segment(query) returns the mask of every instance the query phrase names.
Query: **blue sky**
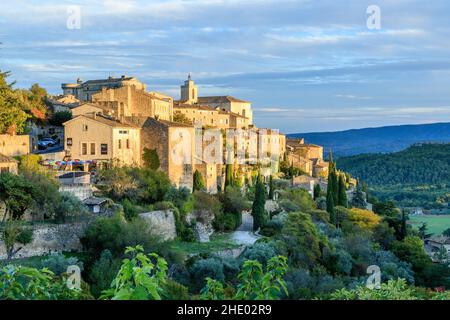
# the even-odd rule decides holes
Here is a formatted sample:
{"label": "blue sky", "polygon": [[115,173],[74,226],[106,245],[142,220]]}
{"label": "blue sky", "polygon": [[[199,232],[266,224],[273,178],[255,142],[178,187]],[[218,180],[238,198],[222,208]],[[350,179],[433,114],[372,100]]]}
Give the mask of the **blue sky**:
{"label": "blue sky", "polygon": [[[253,102],[255,123],[260,127],[278,128],[285,133],[335,130],[399,124],[442,122],[450,121],[450,2],[446,0],[252,0],[181,0],[139,1],[110,0],[66,1],[46,0],[32,1],[16,0],[0,2],[0,70],[11,70],[18,86],[26,88],[37,81],[52,93],[60,93],[61,82],[72,82],[79,77],[84,80],[111,76],[134,75],[146,83],[149,89],[164,92],[179,98],[179,86],[190,71],[199,88],[200,95],[231,95]],[[366,25],[368,5],[379,5],[381,12],[381,30],[369,30]],[[66,28],[69,5],[78,5],[81,9],[81,29]]]}

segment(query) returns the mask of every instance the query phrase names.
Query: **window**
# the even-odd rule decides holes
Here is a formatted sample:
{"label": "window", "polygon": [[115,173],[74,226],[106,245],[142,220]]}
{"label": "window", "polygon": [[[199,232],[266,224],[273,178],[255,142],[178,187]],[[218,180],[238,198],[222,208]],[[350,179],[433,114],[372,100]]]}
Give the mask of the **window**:
{"label": "window", "polygon": [[130,149],[130,143],[128,138],[126,141],[126,148],[129,149]]}
{"label": "window", "polygon": [[95,155],[96,152],[95,151],[96,146],[95,143],[91,143],[90,146],[90,153],[91,155]]}
{"label": "window", "polygon": [[84,124],[83,127],[83,131],[88,131],[88,125]]}
{"label": "window", "polygon": [[126,130],[119,130],[119,134],[128,134],[128,131]]}
{"label": "window", "polygon": [[107,155],[108,153],[108,144],[101,144],[101,154],[103,155]]}
{"label": "window", "polygon": [[87,143],[82,143],[82,155],[87,155]]}
{"label": "window", "polygon": [[121,149],[122,147],[122,141],[120,138],[118,141],[118,149]]}
{"label": "window", "polygon": [[73,141],[72,138],[67,138],[67,146],[72,146],[73,145]]}

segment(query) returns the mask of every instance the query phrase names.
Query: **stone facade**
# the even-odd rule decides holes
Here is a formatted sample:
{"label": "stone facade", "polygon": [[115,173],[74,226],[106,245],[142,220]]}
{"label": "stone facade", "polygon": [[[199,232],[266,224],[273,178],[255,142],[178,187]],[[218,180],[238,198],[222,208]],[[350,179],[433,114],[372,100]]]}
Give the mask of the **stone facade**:
{"label": "stone facade", "polygon": [[205,105],[195,105],[174,103],[174,114],[179,113],[184,114],[194,125],[204,127],[211,127],[223,129],[232,128],[232,129],[245,128],[249,128],[250,123],[249,119],[238,114],[211,108]]}
{"label": "stone facade", "polygon": [[0,134],[0,154],[3,154],[4,156],[11,157],[25,155],[30,153],[30,135],[18,135]]}
{"label": "stone facade", "polygon": [[80,105],[72,108],[69,110],[72,112],[72,116],[75,117],[86,114],[93,113],[102,113],[103,111],[103,109],[97,105],[90,103],[84,103]]}
{"label": "stone facade", "polygon": [[192,189],[193,181],[193,175],[194,153],[195,148],[194,129],[192,126],[149,118],[142,118],[133,117],[124,119],[131,124],[137,126],[141,129],[140,139],[141,153],[143,153],[145,147],[150,150],[155,149],[159,157],[161,170],[167,173],[171,181],[177,186]]}
{"label": "stone facade", "polygon": [[139,90],[146,90],[146,85],[133,77],[128,77],[124,75],[122,77],[118,78],[109,77],[108,79],[91,80],[84,82],[78,78],[76,83],[68,83],[62,84],[63,94],[66,96],[70,95],[81,101],[91,101],[94,94],[99,92],[105,88],[107,89],[125,87],[134,87]]}
{"label": "stone facade", "polygon": [[253,125],[253,114],[250,102],[246,101],[230,96],[220,96],[198,97],[198,89],[195,84],[190,75],[189,74],[188,78],[180,88],[180,101],[177,102],[181,105],[183,104],[192,105],[207,106],[211,109],[217,109],[217,110],[235,114],[247,119],[247,125]]}
{"label": "stone facade", "polygon": [[287,139],[286,145],[286,149],[288,152],[288,161],[295,167],[312,176],[326,178],[328,175],[328,169],[329,163],[323,160],[323,147],[318,145],[310,144],[305,144],[304,138],[298,138],[294,139]]}
{"label": "stone facade", "polygon": [[131,126],[102,116],[93,114],[94,115],[83,115],[75,118],[64,123],[65,131],[65,153],[73,159],[88,160],[111,160],[116,161],[120,164],[131,165],[140,165],[141,161],[140,128]]}
{"label": "stone facade", "polygon": [[134,116],[143,117],[150,117],[168,121],[173,120],[173,99],[158,93],[147,92],[132,86],[124,86],[119,88],[109,89],[104,88],[100,91],[92,96],[92,101],[97,104],[108,110],[109,109],[112,115],[117,118]]}

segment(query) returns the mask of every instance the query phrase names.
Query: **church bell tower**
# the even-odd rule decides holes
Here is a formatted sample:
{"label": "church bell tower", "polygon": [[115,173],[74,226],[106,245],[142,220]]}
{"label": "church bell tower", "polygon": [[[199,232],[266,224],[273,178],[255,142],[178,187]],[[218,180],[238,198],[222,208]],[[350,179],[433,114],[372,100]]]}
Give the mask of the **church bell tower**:
{"label": "church bell tower", "polygon": [[195,86],[194,82],[191,77],[191,74],[189,74],[187,79],[181,87],[181,100],[184,101],[189,104],[193,104],[197,102],[198,95],[198,91],[196,86]]}

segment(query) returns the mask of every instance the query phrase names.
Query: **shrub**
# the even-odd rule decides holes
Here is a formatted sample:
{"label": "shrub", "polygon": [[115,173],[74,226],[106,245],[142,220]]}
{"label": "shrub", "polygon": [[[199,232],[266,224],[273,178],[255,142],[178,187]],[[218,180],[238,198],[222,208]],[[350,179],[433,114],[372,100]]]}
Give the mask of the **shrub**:
{"label": "shrub", "polygon": [[100,296],[102,291],[108,289],[119,270],[121,265],[121,260],[113,257],[112,253],[108,249],[102,251],[100,257],[93,265],[89,273],[88,277],[91,284],[91,290],[92,294],[96,297]]}
{"label": "shrub", "polygon": [[368,230],[372,230],[380,223],[381,219],[381,217],[371,211],[363,209],[355,208],[348,210],[348,220],[352,222],[357,225],[363,229]]}
{"label": "shrub", "polygon": [[256,260],[262,264],[264,266],[266,265],[269,259],[277,255],[276,245],[274,243],[270,242],[266,243],[262,242],[257,242],[251,246],[246,249],[241,257],[245,260]]}
{"label": "shrub", "polygon": [[179,283],[171,279],[167,279],[166,281],[162,286],[163,292],[161,297],[165,300],[189,300],[189,295],[187,287],[186,287]]}
{"label": "shrub", "polygon": [[76,197],[72,194],[67,192],[60,193],[60,198],[58,203],[54,203],[55,209],[54,208],[55,214],[55,221],[59,223],[64,223],[68,217],[80,216],[88,213],[86,206]]}
{"label": "shrub", "polygon": [[77,265],[80,269],[82,272],[83,268],[83,263],[80,261],[75,257],[65,257],[65,255],[61,253],[52,253],[49,257],[41,262],[41,267],[43,268],[47,268],[50,270],[55,274],[59,276],[67,271],[67,268],[72,265]]}
{"label": "shrub", "polygon": [[114,257],[121,257],[126,247],[138,245],[142,245],[146,252],[159,250],[160,244],[160,238],[151,231],[151,226],[143,220],[138,219],[128,222],[118,214],[111,218],[105,217],[101,217],[89,225],[80,241],[87,252],[90,259],[98,259],[103,251],[108,249]]}
{"label": "shrub", "polygon": [[124,199],[122,202],[125,218],[129,221],[130,221],[138,217],[138,212],[133,204],[128,199]]}
{"label": "shrub", "polygon": [[219,281],[223,283],[225,279],[224,270],[222,262],[217,258],[209,258],[205,259],[198,260],[190,267],[191,281],[192,287],[197,291],[205,286],[205,278],[208,277]]}

